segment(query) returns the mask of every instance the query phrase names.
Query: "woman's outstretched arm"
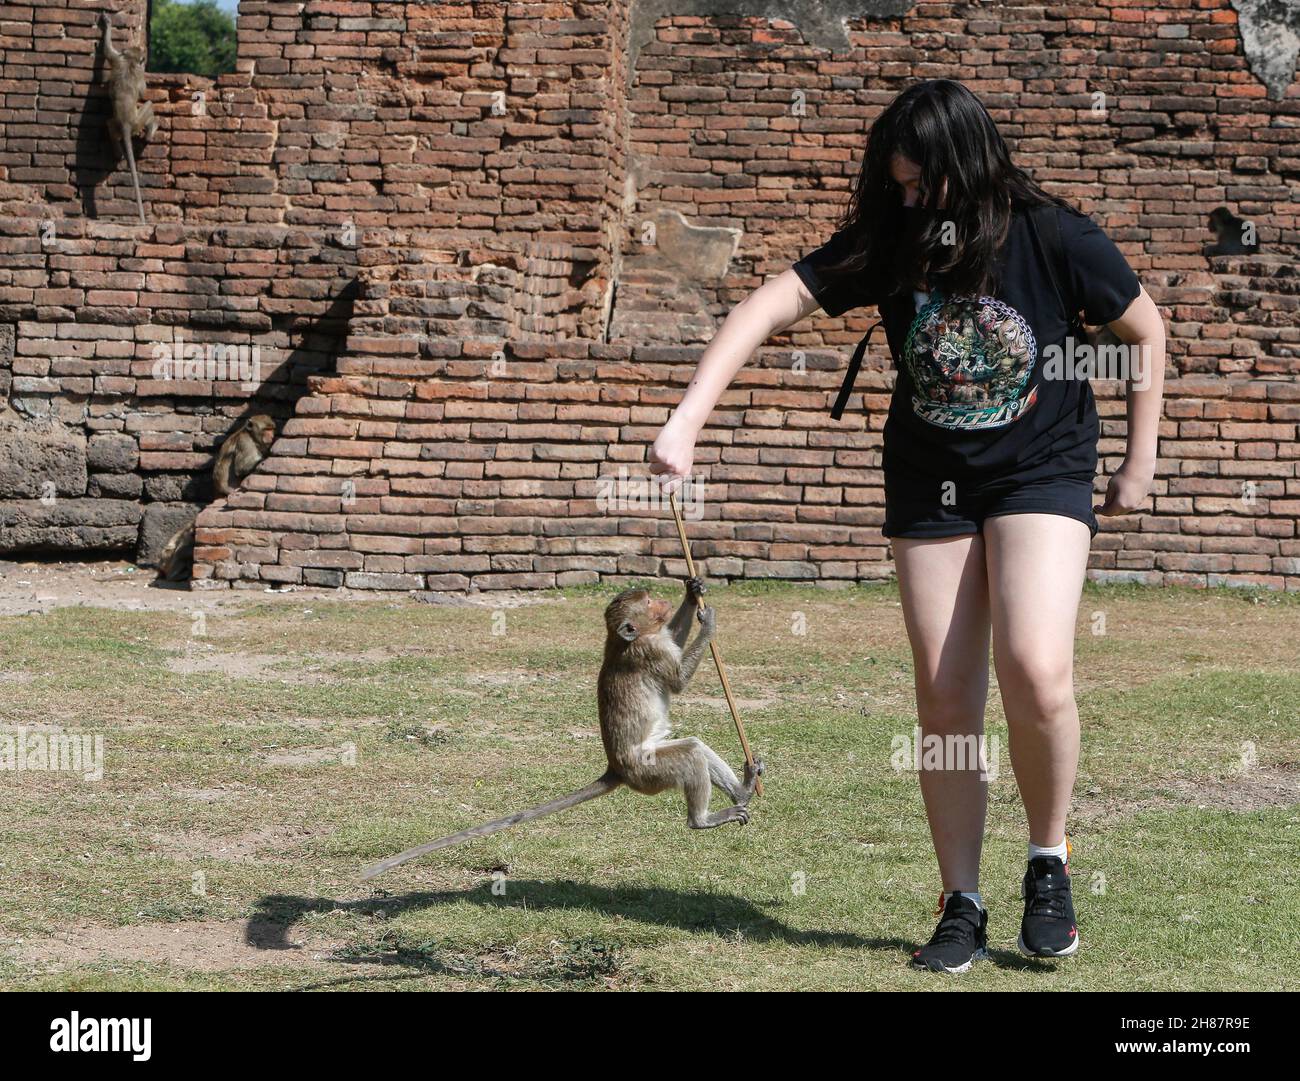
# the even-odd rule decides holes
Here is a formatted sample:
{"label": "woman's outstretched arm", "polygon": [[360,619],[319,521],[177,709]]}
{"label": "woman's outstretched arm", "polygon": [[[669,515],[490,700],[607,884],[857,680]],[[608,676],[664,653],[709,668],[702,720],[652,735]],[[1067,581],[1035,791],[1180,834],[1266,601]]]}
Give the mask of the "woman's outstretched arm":
{"label": "woman's outstretched arm", "polygon": [[[819,307],[800,277],[790,268],[747,295],[731,310],[701,356],[694,374],[681,401],[661,430],[651,449],[649,460],[652,474],[668,474],[670,478],[686,477],[692,469],[696,439],[723,393],[756,349],[774,334],[785,330]],[[675,487],[675,481],[667,480],[666,487]]]}

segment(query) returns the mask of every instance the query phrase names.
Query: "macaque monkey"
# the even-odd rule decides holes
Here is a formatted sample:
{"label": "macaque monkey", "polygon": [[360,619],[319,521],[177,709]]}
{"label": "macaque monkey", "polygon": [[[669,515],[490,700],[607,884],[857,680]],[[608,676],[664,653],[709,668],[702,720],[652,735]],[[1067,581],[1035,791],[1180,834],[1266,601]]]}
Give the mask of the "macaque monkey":
{"label": "macaque monkey", "polygon": [[1208,220],[1209,229],[1215,234],[1216,240],[1205,247],[1205,255],[1256,254],[1259,249],[1253,224],[1231,213],[1227,207],[1221,206],[1211,211]]}
{"label": "macaque monkey", "polygon": [[246,475],[253,471],[267,455],[276,436],[275,421],[270,415],[260,414],[249,418],[236,428],[224,441],[216,458],[213,471],[213,484],[216,494],[223,497],[235,490]]}
{"label": "macaque monkey", "polygon": [[109,66],[108,78],[110,91],[111,111],[108,127],[115,146],[124,148],[132,176],[140,222],[146,223],[133,141],[137,137],[147,141],[155,135],[158,125],[151,102],[142,100],[146,91],[145,68],[146,58],[143,48],[125,47],[119,51],[112,45],[112,16],[104,11],[100,18],[103,51]]}
{"label": "macaque monkey", "polygon": [[[691,829],[708,829],[732,822],[746,824],[749,818],[747,807],[764,767],[761,758],[746,768],[743,784],[723,759],[699,738],[671,739],[669,699],[686,688],[716,627],[713,609],[702,605],[703,581],[695,577],[686,582],[686,596],[674,615],[669,601],[652,597],[646,590],[626,590],[613,599],[605,610],[606,642],[597,688],[599,719],[608,768],[600,778],[574,793],[419,846],[370,867],[361,876],[365,880],[429,852],[485,836],[514,825],[558,812],[607,794],[624,785],[639,793],[651,795],[673,788],[683,790]],[[713,813],[708,810],[713,786],[724,792],[733,804]],[[695,616],[702,626],[694,641],[686,645]]]}
{"label": "macaque monkey", "polygon": [[195,538],[195,523],[190,522],[175,532],[163,548],[158,559],[159,576],[168,581],[180,581],[188,578],[192,568]]}

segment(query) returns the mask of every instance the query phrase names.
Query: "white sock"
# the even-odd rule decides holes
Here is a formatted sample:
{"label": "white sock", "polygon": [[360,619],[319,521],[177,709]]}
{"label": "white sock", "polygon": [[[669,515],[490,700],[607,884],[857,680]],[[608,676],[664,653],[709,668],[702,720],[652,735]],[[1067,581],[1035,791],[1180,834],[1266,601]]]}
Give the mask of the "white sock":
{"label": "white sock", "polygon": [[954,891],[944,893],[945,907],[951,899],[953,892],[961,892],[963,897],[973,900],[980,909],[984,909],[981,894],[978,892]]}
{"label": "white sock", "polygon": [[1065,839],[1057,845],[1053,846],[1038,846],[1031,842],[1028,845],[1028,859],[1032,860],[1036,858],[1054,856],[1065,862],[1068,851]]}

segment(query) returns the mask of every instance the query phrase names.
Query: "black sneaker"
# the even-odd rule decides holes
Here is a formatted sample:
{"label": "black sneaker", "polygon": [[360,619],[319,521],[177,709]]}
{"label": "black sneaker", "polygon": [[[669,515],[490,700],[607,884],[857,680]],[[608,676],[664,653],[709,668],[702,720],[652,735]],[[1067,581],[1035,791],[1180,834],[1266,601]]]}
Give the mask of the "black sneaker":
{"label": "black sneaker", "polygon": [[975,960],[987,957],[987,911],[958,891],[942,906],[942,916],[930,941],[913,954],[912,967],[936,972],[961,973],[967,971]]}
{"label": "black sneaker", "polygon": [[1028,957],[1063,957],[1073,955],[1080,947],[1068,869],[1059,857],[1049,856],[1031,859],[1021,887],[1025,905],[1018,945],[1020,952]]}

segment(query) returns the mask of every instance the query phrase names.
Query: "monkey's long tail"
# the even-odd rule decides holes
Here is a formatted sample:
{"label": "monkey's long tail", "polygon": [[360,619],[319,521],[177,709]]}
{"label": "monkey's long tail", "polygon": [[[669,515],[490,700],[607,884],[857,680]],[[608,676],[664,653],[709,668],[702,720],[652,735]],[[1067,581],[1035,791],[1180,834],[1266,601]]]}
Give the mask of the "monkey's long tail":
{"label": "monkey's long tail", "polygon": [[489,835],[512,826],[562,811],[612,792],[623,783],[612,770],[582,789],[531,808],[426,843],[389,858],[366,869],[360,877],[364,880],[372,878],[410,860],[436,850]]}
{"label": "monkey's long tail", "polygon": [[128,130],[125,134],[124,140],[126,153],[131,170],[140,223],[147,224],[142,199],[138,170],[134,153],[132,133]]}

